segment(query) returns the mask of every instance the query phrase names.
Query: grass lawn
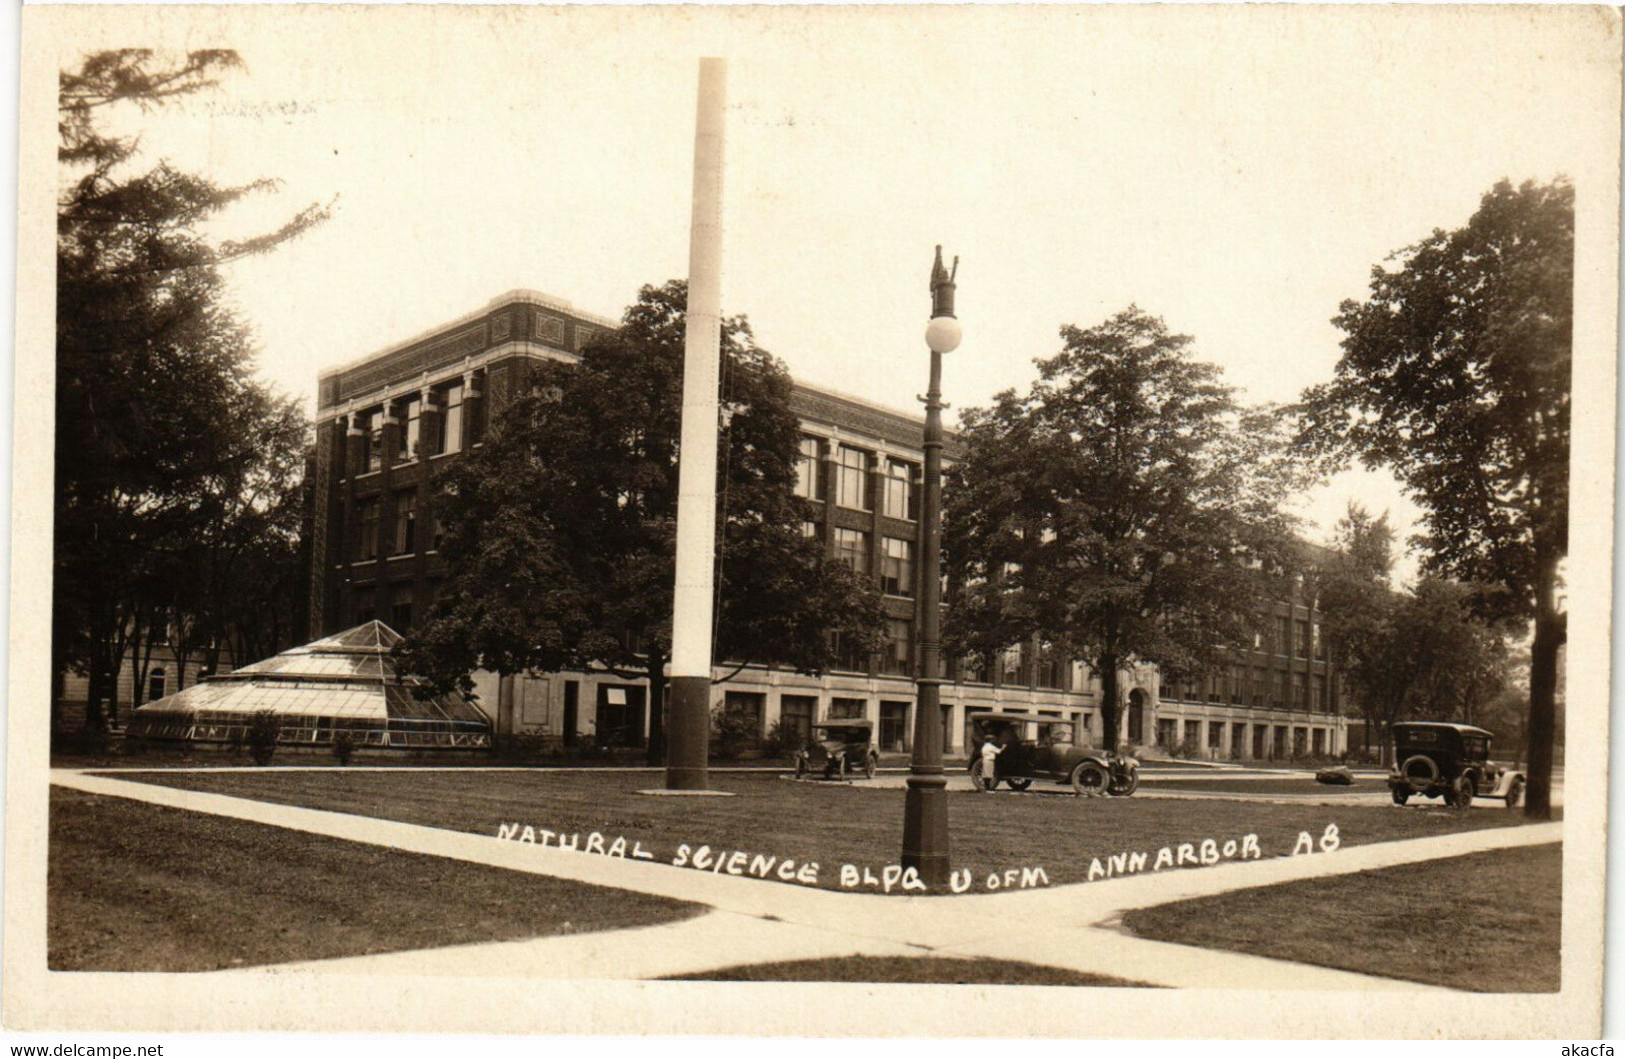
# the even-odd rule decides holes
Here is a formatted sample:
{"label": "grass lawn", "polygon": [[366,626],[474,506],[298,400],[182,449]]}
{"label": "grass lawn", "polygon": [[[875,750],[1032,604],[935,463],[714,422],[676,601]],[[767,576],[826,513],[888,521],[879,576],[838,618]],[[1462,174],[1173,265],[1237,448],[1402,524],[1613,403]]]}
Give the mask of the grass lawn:
{"label": "grass lawn", "polygon": [[[904,791],[786,780],[772,774],[712,772],[712,786],[738,793],[734,798],[659,798],[635,793],[662,781],[657,773],[453,770],[415,773],[337,770],[302,772],[168,773],[121,774],[120,778],[409,822],[495,836],[501,823],[514,822],[566,833],[595,831],[640,842],[661,861],[672,860],[680,843],[819,862],[818,885],[837,890],[840,864],[879,869],[899,861]],[[1221,844],[1254,833],[1265,857],[1289,854],[1301,830],[1319,836],[1329,824],[1337,824],[1345,846],[1522,823],[1521,813],[1405,811],[1392,806],[1305,806],[1202,801],[1063,797],[949,792],[954,867],[973,869],[977,892],[988,873],[1023,867],[1043,867],[1051,883],[1083,881],[1092,858],[1214,839]]]}
{"label": "grass lawn", "polygon": [[1246,890],[1133,911],[1124,916],[1124,925],[1141,937],[1228,950],[1473,991],[1496,992],[1548,992],[1560,989],[1561,843],[1489,852],[1418,864]]}
{"label": "grass lawn", "polygon": [[355,843],[119,799],[54,788],[51,793],[47,915],[49,968],[58,971],[194,971],[603,930],[681,920],[705,910],[699,905]]}
{"label": "grass lawn", "polygon": [[[1280,778],[1249,776],[1226,777],[1210,775],[1141,777],[1141,789],[1156,792],[1229,793],[1270,796],[1316,796],[1339,797],[1377,794],[1389,798],[1386,781],[1356,779],[1353,785],[1330,785],[1317,782],[1311,773]],[[1430,804],[1426,798],[1417,798],[1417,804]],[[1430,803],[1441,804],[1437,799]]]}
{"label": "grass lawn", "polygon": [[837,958],[800,960],[726,968],[678,977],[673,980],[954,984],[1105,986],[1116,987],[1148,987],[1142,983],[1021,962],[992,959],[964,959],[929,957],[899,957],[852,956]]}

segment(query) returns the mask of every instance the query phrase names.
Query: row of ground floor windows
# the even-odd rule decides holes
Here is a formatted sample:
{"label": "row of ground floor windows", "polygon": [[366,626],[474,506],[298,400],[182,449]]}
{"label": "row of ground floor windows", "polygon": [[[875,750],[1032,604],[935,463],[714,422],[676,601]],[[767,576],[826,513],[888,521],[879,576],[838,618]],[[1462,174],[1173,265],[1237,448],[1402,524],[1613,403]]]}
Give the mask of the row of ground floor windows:
{"label": "row of ground floor windows", "polygon": [[1312,726],[1169,718],[1159,718],[1157,722],[1157,744],[1163,748],[1182,749],[1195,755],[1241,757],[1260,759],[1314,756],[1321,757],[1333,751],[1328,729]]}

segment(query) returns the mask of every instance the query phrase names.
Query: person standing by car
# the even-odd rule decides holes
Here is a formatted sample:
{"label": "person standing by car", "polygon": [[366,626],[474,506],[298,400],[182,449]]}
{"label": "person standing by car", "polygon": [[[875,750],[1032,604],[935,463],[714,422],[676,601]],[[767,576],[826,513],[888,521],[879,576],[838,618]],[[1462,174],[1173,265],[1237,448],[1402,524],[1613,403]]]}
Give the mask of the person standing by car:
{"label": "person standing by car", "polygon": [[982,767],[981,774],[981,788],[985,791],[993,790],[997,782],[995,769],[997,756],[1003,749],[995,740],[990,732],[985,738],[980,750]]}

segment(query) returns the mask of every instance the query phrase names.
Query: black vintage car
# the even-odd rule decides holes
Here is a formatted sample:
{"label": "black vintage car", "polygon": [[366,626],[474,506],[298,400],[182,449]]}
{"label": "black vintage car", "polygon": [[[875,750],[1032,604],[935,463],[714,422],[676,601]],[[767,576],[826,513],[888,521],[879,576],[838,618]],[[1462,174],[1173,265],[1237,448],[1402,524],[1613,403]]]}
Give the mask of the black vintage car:
{"label": "black vintage car", "polygon": [[1403,806],[1413,795],[1444,799],[1453,808],[1468,808],[1477,796],[1504,799],[1507,808],[1515,808],[1521,801],[1526,781],[1525,773],[1498,765],[1490,759],[1491,732],[1469,725],[1439,722],[1407,722],[1393,725],[1394,756],[1388,782],[1394,803]]}
{"label": "black vintage car", "polygon": [[[967,719],[971,724],[968,770],[977,788],[991,792],[1002,781],[1015,791],[1025,791],[1036,777],[1070,784],[1076,793],[1086,796],[1129,796],[1138,786],[1138,763],[1134,758],[1102,749],[1073,745],[1071,724],[1055,717],[1032,713],[972,712]],[[990,737],[1001,748],[994,760],[994,776],[984,775],[981,748]],[[1037,727],[1038,737],[1035,741],[1024,736],[1029,722]]]}
{"label": "black vintage car", "polygon": [[847,720],[830,720],[813,726],[813,741],[795,753],[797,778],[810,773],[828,778],[843,778],[859,772],[872,779],[878,765],[878,753],[873,744],[873,725],[869,720],[851,719]]}

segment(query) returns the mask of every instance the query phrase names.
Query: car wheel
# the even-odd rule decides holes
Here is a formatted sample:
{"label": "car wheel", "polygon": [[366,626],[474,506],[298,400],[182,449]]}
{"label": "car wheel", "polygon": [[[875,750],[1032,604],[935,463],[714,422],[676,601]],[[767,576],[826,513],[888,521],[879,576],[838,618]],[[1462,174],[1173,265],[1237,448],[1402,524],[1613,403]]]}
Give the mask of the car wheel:
{"label": "car wheel", "polygon": [[974,787],[979,792],[991,791],[998,781],[995,779],[990,782],[986,779],[982,761],[978,760],[971,765],[969,771],[970,777]]}
{"label": "car wheel", "polygon": [[1471,807],[1473,800],[1476,795],[1476,786],[1471,776],[1463,775],[1453,784],[1453,806],[1458,809],[1465,809]]}
{"label": "car wheel", "polygon": [[1410,798],[1412,792],[1408,787],[1396,786],[1391,788],[1392,801],[1399,806],[1405,806]]}
{"label": "car wheel", "polygon": [[1079,796],[1096,797],[1106,794],[1109,786],[1109,779],[1106,769],[1097,763],[1086,761],[1076,766],[1070,775],[1070,782],[1073,789]]}
{"label": "car wheel", "polygon": [[1505,801],[1507,809],[1515,809],[1520,805],[1524,791],[1524,781],[1520,779],[1514,779],[1510,785],[1505,796]]}
{"label": "car wheel", "polygon": [[864,772],[866,779],[872,780],[876,775],[878,760],[876,755],[872,754],[865,759]]}
{"label": "car wheel", "polygon": [[1026,791],[1031,786],[1032,780],[1029,778],[1011,778],[1006,781],[1011,789],[1018,792]]}
{"label": "car wheel", "polygon": [[807,765],[806,760],[798,757],[796,761],[795,770],[795,774],[798,779],[802,778],[807,771]]}
{"label": "car wheel", "polygon": [[1137,772],[1128,772],[1125,779],[1113,782],[1109,789],[1109,793],[1114,796],[1121,797],[1131,796],[1137,789],[1139,781],[1139,776]]}
{"label": "car wheel", "polygon": [[1430,757],[1424,754],[1417,754],[1406,759],[1401,765],[1399,771],[1414,792],[1424,792],[1439,779],[1439,769],[1437,763]]}

